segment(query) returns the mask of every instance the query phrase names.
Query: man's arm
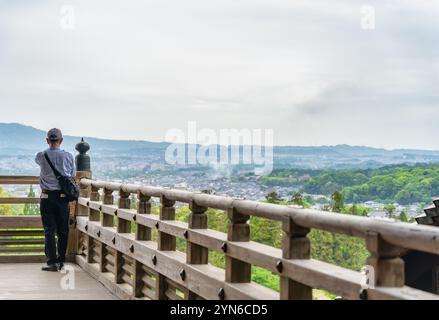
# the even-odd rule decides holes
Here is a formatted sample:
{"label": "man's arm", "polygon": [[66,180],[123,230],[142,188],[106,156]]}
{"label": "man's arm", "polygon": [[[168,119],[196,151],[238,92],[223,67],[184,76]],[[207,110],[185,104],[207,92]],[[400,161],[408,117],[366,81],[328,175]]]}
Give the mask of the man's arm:
{"label": "man's arm", "polygon": [[35,161],[38,165],[41,165],[42,152],[40,152],[36,154]]}
{"label": "man's arm", "polygon": [[71,161],[71,176],[74,177],[75,177],[76,174],[75,163],[73,155],[69,153]]}

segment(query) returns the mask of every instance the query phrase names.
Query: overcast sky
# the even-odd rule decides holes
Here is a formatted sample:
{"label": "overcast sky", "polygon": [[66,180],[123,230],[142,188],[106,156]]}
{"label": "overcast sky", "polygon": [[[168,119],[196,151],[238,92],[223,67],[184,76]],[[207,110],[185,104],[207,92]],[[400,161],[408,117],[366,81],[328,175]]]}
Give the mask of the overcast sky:
{"label": "overcast sky", "polygon": [[[60,127],[68,134],[124,139],[164,141],[166,130],[174,128],[186,129],[188,120],[196,120],[200,128],[262,128],[274,129],[274,140],[276,145],[330,145],[343,143],[391,148],[401,147],[439,149],[439,1],[364,1],[222,0],[88,1],[84,0],[60,1],[0,1],[0,122],[17,122],[41,128]],[[375,30],[364,30],[361,26],[363,5],[372,5],[375,9]],[[62,5],[74,5],[75,29],[61,28]]]}

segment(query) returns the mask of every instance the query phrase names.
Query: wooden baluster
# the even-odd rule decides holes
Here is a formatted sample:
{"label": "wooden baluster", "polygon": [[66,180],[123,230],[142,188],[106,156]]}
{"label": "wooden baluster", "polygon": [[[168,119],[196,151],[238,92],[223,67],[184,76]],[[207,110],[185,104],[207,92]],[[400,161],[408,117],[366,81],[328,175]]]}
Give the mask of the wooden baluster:
{"label": "wooden baluster", "polygon": [[[281,225],[284,232],[282,250],[284,259],[310,259],[310,241],[306,235],[311,231],[307,228],[301,227],[295,224],[291,218],[289,218]],[[280,283],[280,298],[283,300],[312,300],[312,288],[283,276],[281,276]],[[279,271],[282,272],[282,267]]]}
{"label": "wooden baluster", "polygon": [[[99,188],[93,187],[92,185],[90,196],[90,201],[100,201]],[[92,221],[100,221],[100,212],[99,210],[89,209],[89,220]]]}
{"label": "wooden baluster", "polygon": [[[119,196],[118,207],[122,209],[130,209],[131,200],[130,199],[130,193],[127,193],[121,190],[119,192]],[[131,231],[131,222],[127,220],[117,217],[118,224],[117,225],[117,232],[120,233],[130,233]]]}
{"label": "wooden baluster", "polygon": [[[175,201],[168,199],[161,195],[160,220],[175,220],[175,206],[174,208]],[[158,235],[158,250],[168,251],[172,251],[176,250],[176,240],[175,236],[170,235],[159,230]]]}
{"label": "wooden baluster", "polygon": [[[90,195],[91,188],[80,184],[80,179],[85,178],[91,179],[92,175],[90,163],[90,157],[86,154],[91,147],[82,138],[81,142],[76,145],[75,148],[79,153],[75,158],[76,173],[75,178],[76,182],[79,184],[80,190],[80,197],[88,198]],[[74,259],[73,257],[78,253],[78,249],[80,236],[79,231],[76,227],[76,216],[86,216],[90,213],[87,207],[80,205],[76,202],[72,202],[69,206],[70,211],[69,224],[69,236],[67,248],[67,260]]]}
{"label": "wooden baluster", "polygon": [[[114,223],[113,216],[105,213],[101,211],[101,225],[105,227],[113,227]],[[104,189],[103,204],[108,205],[112,205],[114,204],[114,200],[113,191],[109,189],[105,188]]]}
{"label": "wooden baluster", "polygon": [[[208,225],[207,217],[206,213],[207,207],[198,206],[195,202],[191,201],[190,206],[191,213],[189,216],[189,221],[188,225],[190,229],[207,229]],[[208,264],[208,248],[199,245],[191,242],[188,239],[187,244],[187,264]]]}
{"label": "wooden baluster", "polygon": [[133,295],[138,298],[144,296],[144,295],[142,291],[144,284],[142,278],[145,274],[145,273],[140,262],[136,260],[134,260],[134,264],[133,285]]}
{"label": "wooden baluster", "polygon": [[[161,201],[160,212],[159,216],[160,220],[175,220],[175,206],[174,208],[175,201],[168,199],[161,195]],[[167,251],[172,251],[176,250],[176,237],[162,232],[159,229],[158,234],[158,250]],[[167,284],[166,277],[160,274],[158,274],[156,278],[156,299],[161,300],[167,299],[165,293],[167,289]]]}
{"label": "wooden baluster", "polygon": [[100,250],[99,255],[100,253],[99,260],[99,268],[100,272],[106,272],[105,266],[106,264],[106,256],[108,251],[106,250],[106,246],[102,241],[101,243]]}
{"label": "wooden baluster", "polygon": [[371,277],[375,280],[375,283],[369,283],[369,285],[388,287],[403,287],[405,284],[405,277],[404,262],[401,258],[401,255],[405,250],[387,243],[380,235],[374,232],[369,232],[366,238],[366,246],[371,255],[367,260],[367,264],[373,267],[372,272],[375,274]]}
{"label": "wooden baluster", "polygon": [[86,235],[85,234],[87,247],[86,252],[86,259],[87,263],[93,263],[92,256],[93,252],[93,248],[92,247],[93,241],[92,237],[87,234]]}
{"label": "wooden baluster", "polygon": [[[89,214],[89,208],[78,204],[77,206],[75,215],[78,216],[88,216]],[[88,198],[90,197],[91,189],[89,186],[80,185],[80,197],[84,198]],[[81,171],[83,172],[77,172],[75,178],[75,180],[79,183],[82,178],[90,178],[91,176],[91,172],[85,171]]]}
{"label": "wooden baluster", "polygon": [[[189,220],[188,227],[191,229],[208,229],[208,222],[207,215],[205,212],[209,208],[198,206],[193,200],[189,205],[191,212],[189,216]],[[191,242],[189,238],[187,241],[187,264],[207,264],[208,262],[209,253],[208,248],[199,245]],[[190,291],[189,290],[187,296],[186,294],[186,299],[191,300],[196,299],[197,295]]]}
{"label": "wooden baluster", "polygon": [[124,272],[122,268],[124,262],[123,255],[123,254],[116,249],[115,256],[114,268],[115,274],[114,273],[115,279],[115,283],[120,284],[118,283],[123,283],[123,278],[122,280],[123,272]]}
{"label": "wooden baluster", "polygon": [[[227,241],[239,241],[241,242],[250,240],[250,227],[248,223],[249,217],[250,216],[238,214],[235,209],[233,208],[227,210],[228,216],[230,222],[228,226],[228,232]],[[226,251],[226,281],[233,283],[246,283],[251,281],[251,264],[242,261],[232,257],[228,256]]]}
{"label": "wooden baluster", "polygon": [[[115,263],[115,283],[123,283],[123,279],[122,279],[124,272],[122,268],[124,261],[123,254],[116,250]],[[131,233],[131,222],[127,220],[117,217],[117,233]],[[130,194],[120,190],[119,195],[118,208],[125,209],[130,209]]]}
{"label": "wooden baluster", "polygon": [[[135,297],[143,297],[144,295],[142,291],[144,284],[142,278],[145,274],[144,270],[141,263],[135,260],[134,276],[133,282],[134,284],[133,293]],[[140,192],[138,194],[138,203],[137,214],[151,214],[151,209],[150,196],[146,196]],[[144,241],[151,240],[151,228],[144,226],[145,225],[136,224],[135,237],[136,240]]]}
{"label": "wooden baluster", "polygon": [[167,284],[166,277],[159,273],[156,275],[155,298],[157,300],[167,300],[166,291],[168,286]]}
{"label": "wooden baluster", "polygon": [[[142,194],[140,191],[138,194],[138,213],[141,214],[151,214],[151,206],[150,197]],[[148,227],[143,225],[137,224],[136,227],[135,239],[138,240],[142,240],[144,241],[151,240],[151,228]]]}

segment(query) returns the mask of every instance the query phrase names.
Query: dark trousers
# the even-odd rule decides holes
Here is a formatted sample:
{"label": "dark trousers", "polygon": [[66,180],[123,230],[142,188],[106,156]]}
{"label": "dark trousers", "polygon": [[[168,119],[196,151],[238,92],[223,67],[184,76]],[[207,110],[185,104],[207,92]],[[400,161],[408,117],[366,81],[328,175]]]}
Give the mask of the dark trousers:
{"label": "dark trousers", "polygon": [[47,259],[47,264],[64,263],[67,248],[69,228],[69,204],[67,200],[61,196],[61,192],[48,192],[48,198],[42,198],[41,200],[40,209],[45,237],[45,252]]}

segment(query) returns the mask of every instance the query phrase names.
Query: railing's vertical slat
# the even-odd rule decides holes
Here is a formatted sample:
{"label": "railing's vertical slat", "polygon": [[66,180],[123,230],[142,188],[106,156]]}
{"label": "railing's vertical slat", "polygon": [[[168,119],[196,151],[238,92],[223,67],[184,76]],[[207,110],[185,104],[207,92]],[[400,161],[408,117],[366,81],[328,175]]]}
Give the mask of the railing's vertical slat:
{"label": "railing's vertical slat", "polygon": [[[118,207],[122,209],[130,209],[131,200],[130,199],[130,193],[127,193],[121,190],[119,192],[119,196]],[[118,216],[117,219],[117,232],[120,233],[130,233],[131,231],[131,222]]]}
{"label": "railing's vertical slat", "polygon": [[[99,188],[93,187],[92,185],[90,196],[90,200],[93,201],[100,201],[100,199]],[[89,212],[89,220],[92,221],[100,221],[100,211],[98,210],[90,209]]]}
{"label": "railing's vertical slat", "polygon": [[[151,197],[143,195],[140,191],[138,194],[138,208],[137,212],[140,214],[151,214],[151,205],[150,198]],[[151,240],[151,228],[148,227],[143,225],[137,224],[136,227],[135,239],[137,240],[141,240],[145,241],[147,240]]]}
{"label": "railing's vertical slat", "polygon": [[[175,206],[174,208],[175,201],[167,199],[166,197],[162,196],[161,199],[160,216],[160,220],[175,220]],[[175,236],[170,235],[159,230],[158,233],[158,250],[168,251],[172,251],[176,250],[176,240]]]}
{"label": "railing's vertical slat", "polygon": [[[101,211],[101,225],[105,227],[113,227],[114,225],[113,216],[105,213]],[[109,189],[105,188],[104,189],[103,204],[109,205],[113,205],[114,204],[114,200],[113,191]]]}
{"label": "railing's vertical slat", "polygon": [[[206,212],[207,208],[199,206],[194,202],[192,200],[190,207],[191,212],[189,216],[189,223],[188,225],[190,229],[207,229],[208,225],[207,217]],[[187,244],[187,264],[208,264],[208,248],[199,245],[191,242],[189,238]]]}
{"label": "railing's vertical slat", "polygon": [[[230,221],[228,227],[228,233],[227,237],[228,241],[237,241],[241,242],[250,240],[250,227],[248,223],[249,217],[250,216],[238,214],[234,208],[230,208],[227,213]],[[251,281],[251,264],[241,261],[228,255],[226,250],[226,281],[233,283],[246,283]]]}
{"label": "railing's vertical slat", "polygon": [[144,296],[142,290],[144,286],[144,282],[143,282],[142,278],[145,274],[142,265],[139,261],[135,260],[134,259],[133,274],[133,295],[138,298]]}
{"label": "railing's vertical slat", "polygon": [[396,247],[388,243],[378,234],[373,232],[369,232],[366,238],[366,244],[367,248],[371,254],[367,261],[367,264],[372,266],[374,275],[373,277],[375,281],[374,285],[386,287],[402,287],[405,283],[404,261],[400,257],[404,250],[402,248]]}
{"label": "railing's vertical slat", "polygon": [[[168,199],[162,195],[161,198],[160,214],[159,216],[160,220],[175,220],[175,201]],[[167,251],[172,251],[176,250],[176,240],[175,236],[170,235],[159,230],[158,233],[158,250]],[[165,276],[159,275],[156,279],[156,298],[160,300],[166,300],[167,280]]]}
{"label": "railing's vertical slat", "polygon": [[[283,222],[282,227],[284,234],[282,248],[283,259],[310,259],[310,241],[307,235],[310,231],[309,229],[301,227],[295,224],[290,217]],[[281,276],[280,285],[280,298],[283,300],[312,300],[312,288],[283,276]],[[282,273],[282,267],[278,268],[280,273]]]}
{"label": "railing's vertical slat", "polygon": [[[206,212],[208,208],[199,206],[193,201],[190,204],[190,208],[191,212],[189,216],[189,220],[188,227],[191,229],[208,229],[208,220]],[[209,253],[208,248],[199,245],[191,242],[187,235],[187,264],[208,264]],[[196,299],[197,295],[190,291],[188,291],[186,298],[189,300]]]}

